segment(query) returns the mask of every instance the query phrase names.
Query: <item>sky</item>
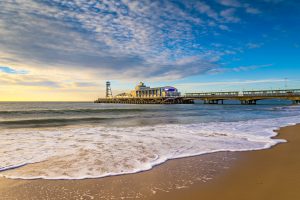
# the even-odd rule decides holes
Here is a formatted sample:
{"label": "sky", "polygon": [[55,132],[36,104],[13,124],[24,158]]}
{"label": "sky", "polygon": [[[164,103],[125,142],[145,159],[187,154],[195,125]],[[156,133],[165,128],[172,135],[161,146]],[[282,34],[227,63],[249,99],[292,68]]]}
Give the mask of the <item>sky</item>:
{"label": "sky", "polygon": [[111,81],[113,94],[131,90],[138,83],[142,81],[151,86],[175,86],[182,92],[225,91],[235,91],[259,89],[282,89],[287,88],[300,89],[300,1],[296,0],[138,0],[96,0],[92,1],[82,0],[65,1],[61,0],[1,0],[0,9],[0,101],[91,101],[105,95],[105,81]]}

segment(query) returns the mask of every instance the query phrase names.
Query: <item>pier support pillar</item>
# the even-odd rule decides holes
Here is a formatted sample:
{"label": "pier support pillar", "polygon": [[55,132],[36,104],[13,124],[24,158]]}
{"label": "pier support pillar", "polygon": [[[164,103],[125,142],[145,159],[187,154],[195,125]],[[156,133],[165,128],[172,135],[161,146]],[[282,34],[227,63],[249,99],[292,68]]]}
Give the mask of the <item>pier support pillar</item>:
{"label": "pier support pillar", "polygon": [[293,104],[298,105],[300,104],[300,100],[295,100],[294,99]]}
{"label": "pier support pillar", "polygon": [[219,104],[219,100],[204,100],[204,104]]}
{"label": "pier support pillar", "polygon": [[256,105],[257,104],[257,100],[241,100],[241,104],[244,105]]}

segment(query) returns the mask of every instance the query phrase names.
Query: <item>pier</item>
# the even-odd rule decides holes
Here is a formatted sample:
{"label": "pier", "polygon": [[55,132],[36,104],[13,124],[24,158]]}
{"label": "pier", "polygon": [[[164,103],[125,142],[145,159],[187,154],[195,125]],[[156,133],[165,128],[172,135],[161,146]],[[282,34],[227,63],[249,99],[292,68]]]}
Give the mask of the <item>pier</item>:
{"label": "pier", "polygon": [[127,93],[122,93],[115,96],[112,95],[112,91],[110,87],[110,83],[109,80],[106,84],[106,98],[99,98],[93,102],[98,103],[104,103],[127,104],[193,104],[196,100],[200,100],[204,102],[204,104],[224,104],[225,101],[230,100],[234,100],[239,101],[243,105],[256,105],[258,101],[262,100],[271,99],[278,99],[289,100],[293,102],[293,104],[300,104],[300,89],[273,90],[266,90],[246,91],[210,92],[188,93],[181,95],[179,91],[174,87],[170,86],[158,87],[152,88],[147,86],[141,82],[135,87],[135,89]]}

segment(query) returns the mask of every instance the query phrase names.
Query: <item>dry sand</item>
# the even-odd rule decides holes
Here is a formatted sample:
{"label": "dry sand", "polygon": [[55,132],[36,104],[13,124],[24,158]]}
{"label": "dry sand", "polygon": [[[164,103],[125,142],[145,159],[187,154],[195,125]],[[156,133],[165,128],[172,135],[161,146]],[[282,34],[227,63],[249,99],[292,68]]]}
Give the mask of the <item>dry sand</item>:
{"label": "dry sand", "polygon": [[213,199],[248,200],[246,199],[267,200],[296,200],[300,199],[300,164],[300,125],[280,129],[279,137],[288,140],[288,143],[284,143],[267,150],[236,153],[232,152],[226,152],[216,153],[182,159],[172,160],[149,171],[136,174],[110,177],[98,179],[78,180],[13,180],[2,178],[0,180],[0,200],[20,199],[24,200],[35,199],[39,200],[46,199],[176,199],[203,199],[208,200]]}

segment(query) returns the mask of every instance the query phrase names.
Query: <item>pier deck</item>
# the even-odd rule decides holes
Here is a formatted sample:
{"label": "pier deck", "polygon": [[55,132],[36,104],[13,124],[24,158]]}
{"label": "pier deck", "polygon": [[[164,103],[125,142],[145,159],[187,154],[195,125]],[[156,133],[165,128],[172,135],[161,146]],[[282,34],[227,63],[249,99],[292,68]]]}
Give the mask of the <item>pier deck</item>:
{"label": "pier deck", "polygon": [[292,101],[295,104],[300,104],[300,89],[295,89],[291,90],[272,90],[250,91],[246,91],[240,92],[236,91],[226,92],[216,92],[194,93],[187,93],[183,96],[177,97],[121,97],[123,98],[118,97],[100,98],[94,101],[96,103],[106,103],[129,104],[193,104],[195,100],[202,100],[206,104],[224,104],[224,101],[229,100],[237,100],[246,105],[252,105],[256,104],[258,100],[273,99],[283,99]]}
{"label": "pier deck", "polygon": [[300,104],[300,89],[293,89],[289,90],[272,90],[250,91],[246,91],[240,92],[236,91],[226,92],[218,92],[196,93],[186,93],[184,97],[187,99],[194,100],[203,100],[205,104],[219,104],[219,103],[223,104],[225,100],[237,100],[241,102],[241,104],[248,104],[246,105],[256,104],[258,100],[275,99],[283,99],[293,101],[294,104]]}

